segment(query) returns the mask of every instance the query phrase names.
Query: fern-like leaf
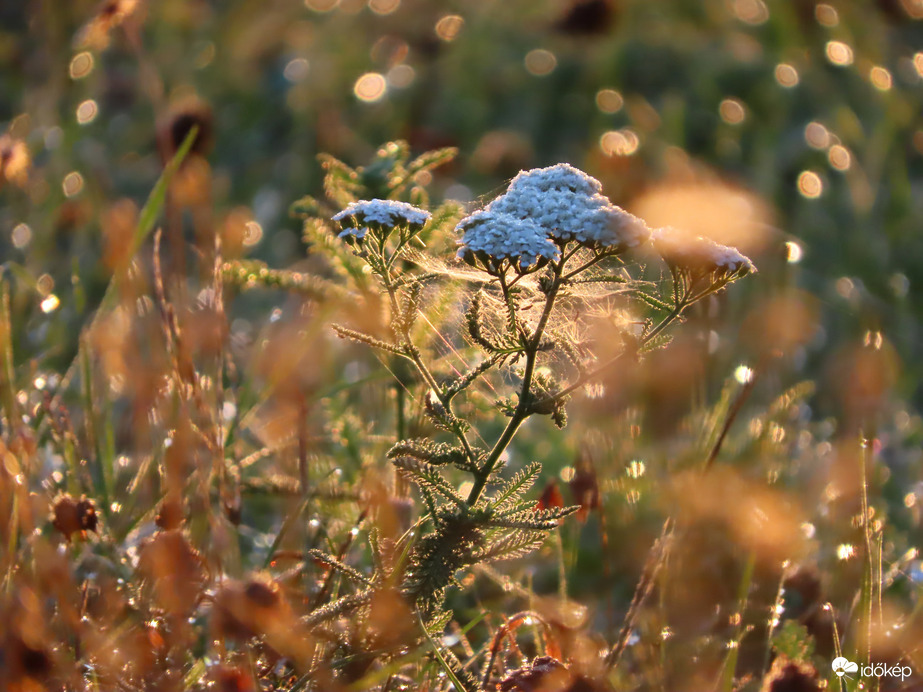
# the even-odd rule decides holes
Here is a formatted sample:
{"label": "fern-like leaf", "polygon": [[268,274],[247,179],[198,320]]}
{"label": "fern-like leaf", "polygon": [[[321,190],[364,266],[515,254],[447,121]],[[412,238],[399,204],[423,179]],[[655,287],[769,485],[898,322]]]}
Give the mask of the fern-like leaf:
{"label": "fern-like leaf", "polygon": [[407,338],[416,320],[420,313],[420,306],[424,284],[418,281],[409,285],[406,291],[403,292],[400,307],[400,313],[394,321],[394,330],[399,338],[403,339]]}
{"label": "fern-like leaf", "polygon": [[465,463],[467,457],[464,448],[459,445],[453,445],[446,443],[437,443],[424,438],[404,440],[397,443],[388,451],[387,456],[390,460],[402,457],[411,457],[435,466],[443,466],[449,464]]}
{"label": "fern-like leaf", "polygon": [[501,511],[517,507],[520,501],[521,496],[530,489],[537,479],[541,471],[541,463],[533,462],[517,472],[509,481],[504,481],[502,487],[496,494],[491,503],[491,509]]}
{"label": "fern-like leaf", "polygon": [[556,528],[561,520],[579,510],[579,505],[559,508],[537,509],[498,514],[488,519],[485,524],[492,527],[518,529],[535,531],[540,530],[544,531]]}
{"label": "fern-like leaf", "polygon": [[474,555],[478,562],[483,562],[497,560],[512,559],[523,556],[537,549],[544,543],[545,534],[519,530],[503,537],[489,544]]}
{"label": "fern-like leaf", "polygon": [[407,166],[407,173],[412,176],[424,171],[428,171],[452,161],[458,155],[458,149],[454,147],[447,147],[429,151],[422,154],[410,162]]}
{"label": "fern-like leaf", "polygon": [[492,354],[492,355],[443,388],[443,398],[447,401],[468,387],[482,375],[499,362],[506,358],[508,354]]}
{"label": "fern-like leaf", "polygon": [[467,509],[467,505],[454,489],[439,473],[436,467],[411,457],[400,457],[393,460],[395,466],[406,473],[421,487],[444,498],[461,509]]}
{"label": "fern-like leaf", "polygon": [[318,300],[345,295],[344,289],[338,285],[309,273],[286,270],[269,269],[263,262],[250,260],[225,262],[221,268],[222,279],[226,282],[234,284],[246,290],[254,288],[271,288],[296,292]]}
{"label": "fern-like leaf", "polygon": [[327,196],[343,209],[351,202],[356,201],[357,195],[362,188],[357,171],[329,154],[322,154],[317,156],[326,174],[324,180],[324,189]]}
{"label": "fern-like leaf", "polygon": [[478,291],[472,298],[469,308],[465,313],[465,322],[468,333],[473,342],[489,353],[493,354],[502,351],[507,352],[517,344],[496,333],[489,325],[482,314],[483,300],[483,291]]}

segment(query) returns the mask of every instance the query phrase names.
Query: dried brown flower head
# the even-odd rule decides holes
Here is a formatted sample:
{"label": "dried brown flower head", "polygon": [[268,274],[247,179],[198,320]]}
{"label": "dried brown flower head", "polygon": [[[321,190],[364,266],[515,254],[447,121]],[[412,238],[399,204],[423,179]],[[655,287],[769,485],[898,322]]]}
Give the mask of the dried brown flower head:
{"label": "dried brown flower head", "polygon": [[580,505],[580,509],[577,515],[580,521],[585,521],[591,511],[600,508],[600,496],[597,475],[593,463],[587,455],[583,454],[576,464],[575,473],[569,484],[573,499],[573,502]]}
{"label": "dried brown flower head", "polygon": [[499,688],[500,692],[609,692],[610,688],[605,682],[593,679],[573,671],[559,661],[547,656],[542,656],[534,659],[531,664],[510,673],[500,683]]}
{"label": "dried brown flower head", "polygon": [[214,681],[214,685],[213,689],[217,692],[252,692],[256,689],[251,676],[242,668],[233,666],[221,665],[216,667],[210,673],[210,677]]}
{"label": "dried brown flower head", "polygon": [[84,537],[87,531],[97,532],[98,520],[95,505],[92,500],[88,499],[84,496],[80,500],[76,500],[68,494],[64,494],[55,499],[52,508],[52,525],[65,536],[69,542],[72,535],[76,533]]}
{"label": "dried brown flower head", "polygon": [[162,529],[167,530],[171,530],[180,528],[185,518],[182,500],[175,493],[170,493],[161,503],[155,521],[156,525]]}
{"label": "dried brown flower head", "polygon": [[213,114],[211,108],[203,102],[194,98],[190,98],[172,106],[166,118],[160,123],[158,137],[161,153],[164,163],[170,161],[192,130],[196,127],[197,133],[190,149],[190,156],[204,156],[208,154],[211,148],[213,136]]}
{"label": "dried brown flower head", "polygon": [[774,662],[770,671],[764,680],[761,692],[820,692],[822,687],[816,670],[810,665],[796,662],[781,655]]}
{"label": "dried brown flower head", "polygon": [[138,571],[150,585],[152,597],[157,606],[172,614],[184,614],[190,612],[198,601],[205,583],[206,575],[202,557],[190,544],[180,530],[161,531],[143,545],[140,552]]}
{"label": "dried brown flower head", "polygon": [[98,50],[103,50],[109,46],[110,40],[110,32],[119,26],[135,13],[140,4],[140,0],[104,0],[99,6],[96,13],[88,23],[84,25],[78,34],[76,40],[77,46]]}

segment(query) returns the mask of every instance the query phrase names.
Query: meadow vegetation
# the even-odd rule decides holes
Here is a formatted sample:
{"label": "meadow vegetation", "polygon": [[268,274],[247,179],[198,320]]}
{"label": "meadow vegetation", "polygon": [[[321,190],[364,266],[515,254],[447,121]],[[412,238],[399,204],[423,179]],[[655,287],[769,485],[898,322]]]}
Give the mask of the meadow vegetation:
{"label": "meadow vegetation", "polygon": [[461,690],[471,692],[923,690],[923,562],[919,556],[923,470],[919,339],[923,162],[923,6],[919,1],[707,0],[701,3],[598,0],[445,3],[422,0],[237,0],[223,3],[80,0],[62,5],[38,1],[0,5],[0,688],[8,692]]}

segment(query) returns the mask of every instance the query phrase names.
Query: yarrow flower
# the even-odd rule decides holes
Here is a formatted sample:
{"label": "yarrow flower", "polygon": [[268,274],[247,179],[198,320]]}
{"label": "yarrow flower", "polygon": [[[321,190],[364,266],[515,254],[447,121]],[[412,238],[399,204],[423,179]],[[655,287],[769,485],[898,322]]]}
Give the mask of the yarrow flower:
{"label": "yarrow flower", "polygon": [[343,230],[339,233],[339,237],[344,238],[351,236],[357,239],[362,239],[370,229],[377,230],[390,230],[399,226],[406,226],[413,232],[419,231],[431,216],[430,213],[407,203],[391,200],[374,199],[348,203],[347,207],[332,217],[334,221],[338,222]]}
{"label": "yarrow flower", "polygon": [[[535,241],[534,247],[523,244],[523,237],[534,237],[536,226],[547,240],[565,242],[573,240],[588,248],[620,251],[640,245],[648,240],[650,232],[642,221],[613,204],[602,194],[600,182],[569,164],[564,163],[549,167],[520,172],[512,181],[506,193],[497,198],[483,210],[461,221],[456,230],[464,231],[459,256],[464,257],[474,242],[483,251],[496,258],[519,256],[521,266],[530,267],[541,258],[556,259],[560,254],[549,255],[545,244]],[[483,223],[492,223],[499,229],[490,236],[490,249],[484,246]],[[508,246],[504,243],[501,229],[515,230]],[[522,222],[528,222],[529,231],[523,230]],[[475,236],[470,229],[478,229]]]}
{"label": "yarrow flower", "polygon": [[464,230],[464,236],[460,243],[462,247],[458,252],[458,257],[470,262],[477,257],[486,263],[510,260],[520,271],[526,271],[548,261],[560,258],[560,249],[548,237],[544,229],[528,218],[522,219],[506,214],[493,212],[489,208],[474,213],[463,220],[456,228]]}
{"label": "yarrow flower", "polygon": [[715,274],[717,278],[741,277],[756,271],[756,267],[750,259],[734,248],[717,243],[707,238],[690,234],[671,227],[654,230],[652,237],[653,244],[668,265],[675,268]]}

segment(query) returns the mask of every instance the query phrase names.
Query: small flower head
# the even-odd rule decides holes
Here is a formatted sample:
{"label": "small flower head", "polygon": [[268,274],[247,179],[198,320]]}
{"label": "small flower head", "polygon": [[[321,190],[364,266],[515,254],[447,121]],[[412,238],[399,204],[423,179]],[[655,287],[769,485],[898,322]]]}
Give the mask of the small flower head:
{"label": "small flower head", "polygon": [[719,244],[707,238],[686,233],[673,228],[668,227],[654,231],[652,238],[656,248],[668,265],[673,268],[690,272],[694,275],[712,275],[715,280],[732,280],[756,271],[756,267],[750,259],[734,248]]}
{"label": "small flower head", "polygon": [[498,271],[500,263],[507,259],[518,272],[526,272],[543,266],[547,261],[560,259],[560,249],[548,237],[544,229],[528,218],[518,218],[512,215],[485,209],[468,216],[459,223],[455,230],[463,231],[458,257],[472,264],[478,259],[491,271]]}
{"label": "small flower head", "polygon": [[362,240],[368,231],[381,232],[386,235],[395,228],[402,227],[409,229],[412,234],[420,231],[432,214],[407,203],[390,200],[375,199],[349,203],[347,207],[332,217],[343,228],[338,237],[348,240]]}

